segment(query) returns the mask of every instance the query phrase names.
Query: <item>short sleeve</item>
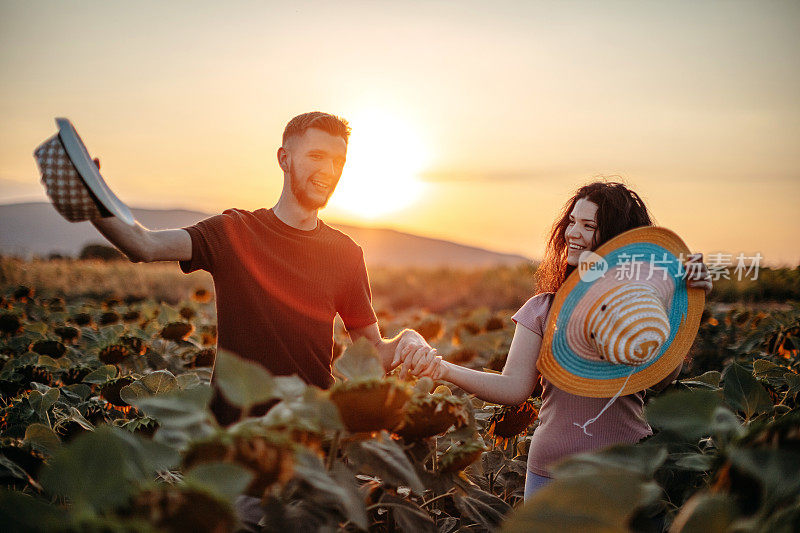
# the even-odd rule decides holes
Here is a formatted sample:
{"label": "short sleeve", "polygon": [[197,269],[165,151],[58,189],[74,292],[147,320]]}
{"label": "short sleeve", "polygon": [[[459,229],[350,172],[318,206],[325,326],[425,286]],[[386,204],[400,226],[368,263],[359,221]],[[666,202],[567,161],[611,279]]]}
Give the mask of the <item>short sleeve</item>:
{"label": "short sleeve", "polygon": [[541,293],[529,299],[511,318],[517,324],[525,327],[540,336],[544,337],[546,323],[553,297],[553,293]]}
{"label": "short sleeve", "polygon": [[236,210],[227,210],[221,214],[210,217],[183,229],[189,233],[192,243],[192,258],[187,261],[180,261],[180,268],[185,274],[199,270],[205,270],[213,274],[217,258],[224,254],[226,247],[230,245],[231,238],[235,233],[235,229],[237,217]]}
{"label": "short sleeve", "polygon": [[377,322],[377,318],[373,309],[371,299],[371,293],[363,252],[359,246],[358,264],[352,269],[343,291],[338,300],[337,311],[347,329],[358,329]]}

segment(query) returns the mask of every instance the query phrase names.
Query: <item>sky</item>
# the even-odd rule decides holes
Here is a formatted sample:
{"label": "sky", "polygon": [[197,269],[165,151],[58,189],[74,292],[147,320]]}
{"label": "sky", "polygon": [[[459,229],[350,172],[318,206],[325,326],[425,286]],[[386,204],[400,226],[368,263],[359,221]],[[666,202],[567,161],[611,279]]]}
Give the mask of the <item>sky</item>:
{"label": "sky", "polygon": [[704,1],[290,2],[64,2],[0,0],[0,204],[46,199],[31,152],[56,131],[54,117],[70,117],[92,154],[101,158],[103,176],[118,196],[132,207],[186,208],[216,213],[230,207],[253,209],[275,205],[283,180],[275,155],[285,123],[297,114],[318,109],[348,118],[353,128],[347,163],[340,185],[320,218],[329,222],[385,227],[540,258],[546,235],[561,208],[579,186],[599,178],[622,180],[642,196],[658,223],[679,233],[694,252],[763,255],[763,265],[800,265],[800,3],[792,1]]}

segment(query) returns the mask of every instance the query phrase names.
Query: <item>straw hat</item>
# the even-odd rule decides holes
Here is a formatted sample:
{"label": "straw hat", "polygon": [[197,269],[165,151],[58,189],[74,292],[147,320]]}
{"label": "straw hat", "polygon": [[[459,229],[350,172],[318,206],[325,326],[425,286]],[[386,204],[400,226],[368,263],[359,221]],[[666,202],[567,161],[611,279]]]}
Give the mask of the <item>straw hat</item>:
{"label": "straw hat", "polygon": [[628,231],[612,239],[593,252],[583,252],[579,266],[567,279],[555,295],[551,308],[537,366],[544,377],[560,389],[576,395],[603,398],[634,393],[656,384],[670,374],[683,360],[697,334],[704,305],[704,290],[687,288],[683,262],[690,252],[678,235],[666,228],[646,226]]}
{"label": "straw hat", "polygon": [[109,188],[70,121],[63,118],[56,118],[59,133],[43,142],[34,152],[42,176],[41,180],[52,203],[58,212],[70,222],[76,222],[114,216],[133,226],[135,221],[131,211]]}

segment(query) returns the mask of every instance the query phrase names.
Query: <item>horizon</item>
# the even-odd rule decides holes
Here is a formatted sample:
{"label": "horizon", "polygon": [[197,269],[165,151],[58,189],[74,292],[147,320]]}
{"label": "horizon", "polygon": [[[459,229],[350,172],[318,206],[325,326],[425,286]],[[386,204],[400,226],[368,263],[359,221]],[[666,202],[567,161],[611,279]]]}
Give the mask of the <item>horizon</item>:
{"label": "horizon", "polygon": [[[448,239],[442,239],[428,235],[403,231],[394,228],[354,223],[343,223],[320,216],[320,220],[329,225],[343,227],[349,227],[382,231],[398,232],[416,237],[450,243],[469,248],[474,248],[488,252],[501,255],[517,256],[534,264],[538,264],[542,261],[543,257],[534,257],[519,253],[500,250],[477,245],[467,242]],[[146,211],[159,211],[163,212],[174,211],[181,211],[197,213],[211,216],[215,214],[196,209],[179,207],[167,208],[158,208],[135,206],[129,206],[131,210]],[[759,268],[784,269],[800,269],[800,260],[797,264],[785,263],[775,263],[768,261],[759,262]],[[50,205],[48,200],[36,200],[5,203],[0,198],[0,207],[29,204],[34,205]],[[104,238],[98,232],[98,244],[108,245],[103,242]]]}
{"label": "horizon", "polygon": [[[799,265],[800,247],[794,214],[800,198],[800,63],[799,4],[791,2],[749,3],[509,2],[490,7],[480,3],[417,2],[414,6],[304,1],[287,7],[234,2],[223,8],[211,2],[195,2],[191,8],[145,1],[134,6],[91,1],[67,4],[54,2],[0,4],[0,68],[5,82],[0,88],[0,204],[46,200],[31,151],[56,131],[53,116],[70,117],[93,155],[101,157],[104,177],[123,202],[149,209],[184,209],[212,214],[233,206],[250,209],[275,205],[283,179],[274,157],[284,125],[293,115],[319,108],[349,119],[353,128],[347,164],[338,189],[319,217],[334,224],[382,228],[533,258],[542,256],[545,237],[563,204],[579,186],[599,177],[619,177],[643,197],[656,222],[677,232],[694,252],[763,255],[763,265]],[[63,27],[82,27],[65,41]]]}

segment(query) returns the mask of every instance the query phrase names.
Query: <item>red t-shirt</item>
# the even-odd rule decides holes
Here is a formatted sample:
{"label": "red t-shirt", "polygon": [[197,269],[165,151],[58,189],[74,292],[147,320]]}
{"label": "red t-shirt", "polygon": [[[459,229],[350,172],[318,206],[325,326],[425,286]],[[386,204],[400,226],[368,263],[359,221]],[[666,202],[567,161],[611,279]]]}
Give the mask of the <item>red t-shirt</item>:
{"label": "red t-shirt", "polygon": [[275,375],[296,374],[309,383],[326,389],[332,382],[331,368],[334,317],[338,313],[348,329],[361,328],[377,321],[371,303],[371,294],[362,250],[351,238],[319,221],[315,230],[305,231],[286,225],[269,208],[252,211],[231,209],[186,228],[192,239],[192,260],[179,263],[185,274],[200,269],[212,273],[216,294],[218,329],[218,348],[227,350],[260,364]]}

